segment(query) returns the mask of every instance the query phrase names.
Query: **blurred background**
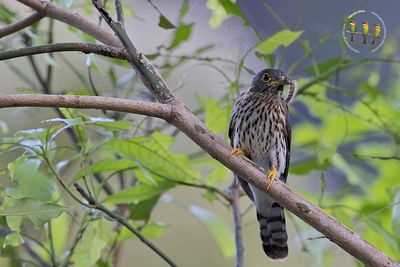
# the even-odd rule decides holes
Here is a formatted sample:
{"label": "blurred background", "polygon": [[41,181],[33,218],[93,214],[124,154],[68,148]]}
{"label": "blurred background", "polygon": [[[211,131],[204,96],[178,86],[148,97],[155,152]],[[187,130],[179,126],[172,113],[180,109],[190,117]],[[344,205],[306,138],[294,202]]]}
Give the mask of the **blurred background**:
{"label": "blurred background", "polygon": [[[237,0],[235,5],[241,13],[236,15],[221,7],[223,1],[179,0],[159,1],[125,0],[126,29],[137,48],[145,54],[160,68],[170,88],[215,131],[225,138],[230,111],[238,92],[248,87],[255,72],[267,67],[279,68],[299,81],[301,92],[291,109],[291,120],[293,125],[292,162],[288,182],[289,186],[320,206],[394,258],[400,260],[400,218],[398,209],[400,180],[396,175],[400,170],[398,164],[399,132],[399,57],[398,46],[400,23],[398,19],[399,2],[394,0],[380,1],[295,1]],[[162,194],[151,215],[152,220],[166,225],[153,241],[181,266],[234,266],[231,241],[232,217],[229,207],[218,201],[208,201],[202,190],[180,185]],[[51,93],[94,94],[93,86],[99,95],[139,99],[154,101],[129,67],[102,57],[77,53],[59,53],[52,56],[46,55],[34,56],[36,68],[29,57],[0,62],[0,85],[2,93],[40,92],[42,87],[35,77],[35,68],[44,74],[49,65],[53,70]],[[240,206],[246,211],[243,217],[243,231],[245,251],[245,266],[337,266],[362,266],[355,259],[288,212],[289,257],[283,262],[270,262],[264,254],[259,239],[259,229],[254,210],[247,198],[242,197]],[[144,123],[147,128],[142,131],[157,129],[165,135],[174,137],[172,152],[187,155],[191,167],[200,173],[200,181],[209,181],[211,171],[218,181],[211,183],[223,191],[230,186],[232,175],[213,161],[184,135],[156,120],[141,121],[142,117],[118,115],[113,119]],[[3,138],[11,137],[19,131],[53,126],[42,121],[60,117],[59,113],[51,109],[18,108],[0,110]],[[352,52],[346,45],[343,38],[343,24],[348,29],[346,18],[357,10],[366,10],[356,19],[361,31],[361,21],[368,19],[372,35],[374,23],[379,23],[371,12],[378,14],[384,20],[386,37],[381,48],[374,53],[369,42],[366,47],[361,44],[361,36],[357,36],[354,45],[361,53]],[[122,245],[119,266],[166,266],[162,260],[136,239],[129,239]],[[46,43],[50,21],[46,18],[35,28],[0,39],[0,48],[4,50]],[[60,22],[54,20],[52,42],[95,41]],[[295,32],[303,31],[298,38],[267,53],[256,45],[286,29]],[[75,11],[97,23],[100,19],[89,1],[66,1],[58,0],[56,4]],[[16,1],[2,0],[1,7],[12,11],[14,18],[20,18],[32,11]],[[20,151],[1,154],[1,168],[6,169],[8,163],[20,156]],[[57,146],[71,146],[71,138],[66,130],[56,140]],[[72,180],[80,166],[76,161],[64,175]],[[44,238],[44,229],[35,230],[28,223],[29,232],[39,239]],[[160,16],[167,18],[172,25],[170,29],[159,25]],[[92,117],[107,117],[100,111],[82,111]],[[8,256],[0,258],[1,266],[12,266]],[[60,253],[70,244],[67,230]],[[65,202],[78,212],[79,208],[65,195]],[[118,179],[110,179],[111,186],[118,189]],[[74,233],[78,229],[64,222],[63,227],[70,227]],[[102,133],[93,132],[94,143]],[[101,154],[93,157],[94,161],[106,157]],[[65,214],[60,217],[67,221],[72,219]],[[205,218],[215,219],[215,225]],[[183,6],[187,6],[187,13],[183,12]],[[5,173],[3,179],[10,179]]]}

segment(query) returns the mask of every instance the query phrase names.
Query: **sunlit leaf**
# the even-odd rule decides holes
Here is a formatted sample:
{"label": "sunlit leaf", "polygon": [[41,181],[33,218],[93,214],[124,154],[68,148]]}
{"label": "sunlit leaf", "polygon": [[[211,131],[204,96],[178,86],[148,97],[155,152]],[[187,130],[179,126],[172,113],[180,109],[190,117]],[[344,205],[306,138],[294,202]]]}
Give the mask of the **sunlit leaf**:
{"label": "sunlit leaf", "polygon": [[119,140],[117,139],[107,142],[104,146],[111,149],[116,152],[132,158],[145,169],[151,173],[157,175],[161,175],[167,179],[177,180],[192,181],[198,180],[199,174],[191,169],[187,156],[174,154],[164,147],[160,141],[145,137],[139,137],[128,140]]}
{"label": "sunlit leaf", "polygon": [[231,15],[237,16],[238,17],[242,19],[244,24],[247,25],[248,23],[247,19],[244,15],[243,13],[235,2],[237,2],[234,0],[208,0],[207,3],[207,8],[211,10],[212,14],[212,15],[209,22],[211,28],[216,28],[221,25],[223,21],[224,21]]}
{"label": "sunlit leaf", "polygon": [[213,169],[208,175],[206,179],[206,184],[211,185],[213,185],[224,182],[228,179],[229,179],[231,175],[231,171],[221,164],[216,164],[216,165]]}
{"label": "sunlit leaf", "polygon": [[45,203],[33,198],[24,198],[12,200],[11,204],[7,207],[1,210],[0,211],[0,216],[22,216],[27,217],[34,223],[36,227],[41,227],[52,218],[57,218],[63,212],[67,210],[67,207],[52,203]]}
{"label": "sunlit leaf", "polygon": [[30,160],[22,162],[19,160],[9,163],[8,166],[12,179],[17,182],[16,186],[11,186],[6,188],[6,193],[11,197],[19,199],[28,197],[37,199],[46,202],[50,201],[56,189],[56,185],[54,181],[50,179],[37,169],[41,163],[39,160],[35,160]]}
{"label": "sunlit leaf", "polygon": [[[83,235],[80,242],[76,247],[76,251],[73,256],[75,262],[75,266],[80,267],[94,266],[94,265],[100,257],[102,251],[106,246],[108,240],[104,240],[101,235],[102,230],[100,226],[100,220],[90,223]],[[111,229],[108,230],[111,231]]]}
{"label": "sunlit leaf", "polygon": [[206,126],[215,132],[219,134],[224,131],[227,131],[227,127],[229,120],[230,116],[231,104],[225,107],[221,107],[220,101],[212,98],[206,98],[199,96],[198,99],[200,103],[201,103],[205,110],[206,118],[205,117]]}
{"label": "sunlit leaf", "polygon": [[265,54],[267,55],[273,53],[278,47],[283,46],[287,47],[288,46],[294,42],[295,40],[299,38],[303,31],[298,31],[296,32],[285,29],[285,30],[278,32],[264,40],[259,43],[255,48],[261,51]]}
{"label": "sunlit leaf", "polygon": [[179,25],[176,31],[172,41],[171,44],[171,48],[176,48],[185,41],[188,40],[191,34],[192,30],[194,24],[192,23],[190,24],[183,24]]}

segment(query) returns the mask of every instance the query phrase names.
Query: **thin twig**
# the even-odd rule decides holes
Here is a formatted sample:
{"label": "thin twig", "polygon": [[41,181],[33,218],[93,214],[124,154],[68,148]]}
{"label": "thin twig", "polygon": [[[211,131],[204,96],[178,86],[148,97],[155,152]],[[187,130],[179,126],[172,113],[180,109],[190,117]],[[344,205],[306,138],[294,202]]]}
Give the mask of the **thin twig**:
{"label": "thin twig", "polygon": [[34,12],[26,17],[9,24],[0,29],[0,38],[2,38],[8,35],[12,34],[32,25],[37,22],[41,20],[44,16],[44,14],[38,12]]}
{"label": "thin twig", "polygon": [[121,59],[128,59],[128,54],[124,50],[120,48],[103,45],[96,44],[76,43],[53,43],[55,44],[50,44],[34,46],[1,52],[0,53],[0,61],[14,58],[23,57],[30,55],[58,52],[64,52],[73,51],[82,52],[86,54],[93,53],[109,57]]}
{"label": "thin twig", "polygon": [[84,190],[78,183],[73,183],[78,193],[88,202],[91,207],[103,212],[110,217],[117,221],[124,226],[146,245],[156,253],[162,258],[171,266],[177,266],[177,264],[149,240],[143,236],[141,232],[130,224],[128,222],[126,219],[118,215],[107,208],[99,202],[94,198],[89,196]]}
{"label": "thin twig", "polygon": [[115,7],[117,15],[117,20],[120,24],[123,28],[124,26],[124,18],[123,5],[121,0],[115,0]]}
{"label": "thin twig", "polygon": [[236,175],[233,180],[232,184],[230,188],[230,201],[232,209],[234,227],[236,252],[235,255],[235,267],[244,267],[244,251],[243,240],[242,229],[241,216],[241,212],[239,204],[240,194],[240,189],[239,182]]}
{"label": "thin twig", "polygon": [[56,264],[55,256],[54,243],[52,231],[52,225],[50,220],[47,225],[48,225],[48,238],[50,250],[50,256],[52,264],[53,267],[54,267],[58,266]]}

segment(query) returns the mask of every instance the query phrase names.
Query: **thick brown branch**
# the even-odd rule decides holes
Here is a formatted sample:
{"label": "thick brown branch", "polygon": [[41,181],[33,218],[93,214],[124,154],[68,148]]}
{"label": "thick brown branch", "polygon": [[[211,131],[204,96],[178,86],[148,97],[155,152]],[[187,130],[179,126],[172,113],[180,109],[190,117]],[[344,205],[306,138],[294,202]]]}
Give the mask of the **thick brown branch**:
{"label": "thick brown branch", "polygon": [[75,51],[82,52],[86,54],[92,53],[97,54],[108,57],[116,58],[121,59],[128,59],[128,54],[124,49],[120,48],[114,47],[98,44],[74,43],[53,43],[55,44],[50,44],[35,46],[0,52],[0,61],[19,57],[23,57],[29,55],[33,55],[47,53],[60,52]]}
{"label": "thick brown branch", "polygon": [[104,109],[122,112],[125,112],[167,119],[170,115],[171,111],[171,107],[170,105],[140,101],[98,96],[74,96],[52,95],[17,94],[15,95],[0,95],[0,108],[15,107],[63,107],[68,108],[91,109]]}
{"label": "thick brown branch", "polygon": [[41,20],[44,16],[45,15],[37,12],[34,12],[26,17],[16,21],[0,29],[0,38],[9,35],[25,28]]}
{"label": "thick brown branch", "polygon": [[103,28],[100,27],[96,24],[80,16],[79,14],[70,12],[58,7],[49,1],[29,0],[18,0],[18,1],[42,14],[48,17],[61,21],[74,27],[94,37],[101,42],[107,45],[118,47],[122,47],[121,42],[111,33]]}
{"label": "thick brown branch", "polygon": [[263,173],[242,157],[229,156],[231,149],[222,139],[211,132],[181,103],[167,104],[149,103],[131,100],[92,96],[69,96],[47,95],[22,95],[0,95],[0,108],[21,106],[38,107],[63,107],[91,109],[106,109],[158,117],[171,122],[213,157],[244,179],[262,189],[293,213],[319,231],[329,239],[368,266],[400,266],[382,252],[318,207],[305,199],[292,190],[285,184],[279,181],[274,182],[267,191],[268,181]]}

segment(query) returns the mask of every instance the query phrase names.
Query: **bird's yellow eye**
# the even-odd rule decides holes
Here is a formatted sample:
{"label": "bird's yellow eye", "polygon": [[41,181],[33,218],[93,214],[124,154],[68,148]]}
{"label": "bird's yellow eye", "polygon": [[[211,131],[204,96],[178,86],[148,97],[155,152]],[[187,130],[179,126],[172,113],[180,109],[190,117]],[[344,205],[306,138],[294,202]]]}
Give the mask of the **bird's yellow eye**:
{"label": "bird's yellow eye", "polygon": [[271,81],[272,78],[270,74],[268,73],[264,73],[262,77],[262,79],[264,82],[268,82]]}

